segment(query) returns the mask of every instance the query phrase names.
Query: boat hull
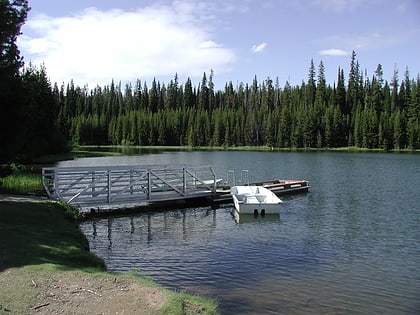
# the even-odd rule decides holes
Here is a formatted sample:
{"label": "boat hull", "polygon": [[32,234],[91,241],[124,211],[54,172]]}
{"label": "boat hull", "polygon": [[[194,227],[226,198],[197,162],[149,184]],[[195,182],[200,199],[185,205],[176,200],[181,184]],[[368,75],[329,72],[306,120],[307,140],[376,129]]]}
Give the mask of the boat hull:
{"label": "boat hull", "polygon": [[243,223],[267,222],[273,222],[280,221],[280,216],[278,211],[274,214],[261,215],[247,214],[242,213],[242,214],[239,213],[236,208],[232,208],[232,209],[231,213],[236,223],[240,224]]}
{"label": "boat hull", "polygon": [[237,203],[239,204],[235,204],[235,208],[238,212],[240,214],[262,214],[260,215],[278,214],[279,212],[279,206],[282,204],[260,204],[262,203],[254,204],[241,204]]}
{"label": "boat hull", "polygon": [[231,194],[233,199],[236,211],[240,214],[266,215],[273,214],[279,214],[279,209],[282,203],[281,199],[278,198],[274,193],[267,189],[259,186],[234,186],[231,190]]}

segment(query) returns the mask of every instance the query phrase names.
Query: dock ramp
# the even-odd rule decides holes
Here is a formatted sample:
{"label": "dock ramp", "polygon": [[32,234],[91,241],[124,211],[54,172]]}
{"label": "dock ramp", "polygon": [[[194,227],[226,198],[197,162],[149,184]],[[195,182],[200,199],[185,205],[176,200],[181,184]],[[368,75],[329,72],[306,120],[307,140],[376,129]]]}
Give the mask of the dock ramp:
{"label": "dock ramp", "polygon": [[108,209],[146,206],[153,203],[164,202],[172,202],[194,198],[210,198],[215,194],[217,182],[215,172],[211,166],[186,166],[152,165],[150,166],[122,166],[72,167],[55,167],[42,169],[42,182],[45,190],[50,198],[60,200],[83,211],[95,209]]}

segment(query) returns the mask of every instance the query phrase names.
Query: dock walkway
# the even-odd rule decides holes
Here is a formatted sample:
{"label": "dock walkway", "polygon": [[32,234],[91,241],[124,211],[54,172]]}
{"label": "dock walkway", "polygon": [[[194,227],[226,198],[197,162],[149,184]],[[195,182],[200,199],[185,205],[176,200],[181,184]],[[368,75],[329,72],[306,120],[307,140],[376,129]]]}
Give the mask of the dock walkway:
{"label": "dock walkway", "polygon": [[[217,178],[212,166],[191,166],[181,165],[177,166],[159,165],[141,166],[56,167],[42,169],[42,180],[43,186],[49,198],[59,200],[78,209],[81,213],[122,212],[132,209],[157,206],[158,207],[180,205],[194,202],[216,204],[233,202],[230,193],[230,187],[237,184],[233,170],[228,173],[234,178],[233,182],[229,183]],[[309,183],[305,180],[273,180],[254,182],[244,181],[244,174],[248,175],[248,171],[242,171],[241,179],[242,185],[257,185],[266,187],[279,195],[309,191]]]}
{"label": "dock walkway", "polygon": [[50,198],[57,199],[77,208],[82,212],[97,210],[107,210],[146,206],[156,203],[172,203],[183,202],[190,199],[205,198],[211,198],[216,192],[216,176],[211,166],[179,166],[153,165],[151,166],[126,166],[94,167],[65,167],[43,168],[42,173],[42,182],[45,190]]}

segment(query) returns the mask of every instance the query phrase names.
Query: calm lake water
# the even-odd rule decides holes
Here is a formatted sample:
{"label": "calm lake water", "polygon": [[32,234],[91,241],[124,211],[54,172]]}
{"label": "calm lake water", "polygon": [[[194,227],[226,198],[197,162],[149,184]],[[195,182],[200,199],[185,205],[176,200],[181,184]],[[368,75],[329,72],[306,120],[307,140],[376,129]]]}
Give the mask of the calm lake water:
{"label": "calm lake water", "polygon": [[116,271],[136,270],[140,275],[153,278],[159,284],[174,289],[183,290],[217,299],[222,314],[420,314],[420,154],[347,153],[337,152],[299,153],[267,152],[176,152],[172,151],[137,155],[82,159],[59,163],[60,166],[83,165],[177,164],[212,165],[218,176],[225,179],[228,170],[250,170],[250,180],[273,179],[308,179],[312,185],[309,193],[284,197],[279,216],[237,224],[231,214],[232,206],[179,209],[156,213],[89,220],[82,223],[81,228],[89,240],[92,252],[103,258],[109,270]]}

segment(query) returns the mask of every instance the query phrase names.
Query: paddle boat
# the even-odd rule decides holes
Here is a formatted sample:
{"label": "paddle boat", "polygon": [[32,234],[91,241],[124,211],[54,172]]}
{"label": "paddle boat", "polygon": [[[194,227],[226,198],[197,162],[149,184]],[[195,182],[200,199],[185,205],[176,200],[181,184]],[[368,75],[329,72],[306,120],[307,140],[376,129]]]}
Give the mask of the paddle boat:
{"label": "paddle boat", "polygon": [[268,189],[261,186],[233,186],[230,191],[234,202],[235,208],[238,214],[247,214],[260,215],[262,216],[270,214],[279,214],[279,208],[282,203],[282,200],[276,196],[273,192]]}

